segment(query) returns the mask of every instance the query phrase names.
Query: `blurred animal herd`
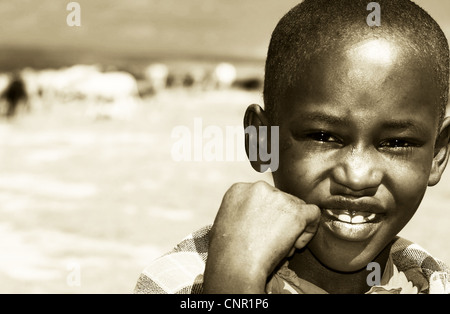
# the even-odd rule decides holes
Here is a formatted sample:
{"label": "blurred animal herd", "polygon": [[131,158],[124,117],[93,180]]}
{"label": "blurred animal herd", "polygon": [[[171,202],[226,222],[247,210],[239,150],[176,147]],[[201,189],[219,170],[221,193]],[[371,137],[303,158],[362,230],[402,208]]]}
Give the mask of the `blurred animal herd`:
{"label": "blurred animal herd", "polygon": [[0,73],[0,116],[4,116],[10,119],[18,114],[48,109],[57,104],[62,104],[70,102],[81,102],[87,104],[86,115],[95,118],[107,118],[130,119],[136,107],[140,100],[154,96],[168,89],[188,89],[196,91],[219,90],[234,88],[240,88],[248,90],[260,89],[262,85],[262,75],[258,73],[240,73],[234,64],[227,62],[220,62],[213,64],[198,64],[192,63],[184,64],[155,62],[134,71],[129,71],[97,65],[90,65],[78,64],[61,68],[35,69],[29,67],[8,73]]}

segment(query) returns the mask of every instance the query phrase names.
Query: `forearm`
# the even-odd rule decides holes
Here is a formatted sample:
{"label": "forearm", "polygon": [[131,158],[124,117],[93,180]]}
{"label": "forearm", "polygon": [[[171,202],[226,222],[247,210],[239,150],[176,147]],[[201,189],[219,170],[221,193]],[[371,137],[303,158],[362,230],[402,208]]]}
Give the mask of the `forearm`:
{"label": "forearm", "polygon": [[263,273],[257,270],[252,271],[241,265],[236,267],[226,263],[214,263],[213,261],[209,261],[206,265],[204,276],[203,291],[204,294],[264,294],[267,278]]}

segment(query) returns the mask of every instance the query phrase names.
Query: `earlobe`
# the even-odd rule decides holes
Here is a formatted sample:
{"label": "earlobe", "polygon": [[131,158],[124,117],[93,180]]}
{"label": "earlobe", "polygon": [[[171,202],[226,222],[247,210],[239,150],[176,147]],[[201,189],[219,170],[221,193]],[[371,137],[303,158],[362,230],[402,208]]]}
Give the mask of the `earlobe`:
{"label": "earlobe", "polygon": [[[256,171],[261,172],[262,167],[261,167],[264,163],[260,158],[258,153],[261,145],[270,145],[270,141],[266,140],[269,135],[267,133],[263,137],[259,130],[261,126],[268,126],[268,121],[266,115],[264,111],[260,106],[256,104],[251,104],[247,109],[244,116],[245,140],[245,148],[247,156],[252,166]],[[266,143],[261,143],[263,141]],[[269,151],[271,149],[268,147]]]}
{"label": "earlobe", "polygon": [[428,183],[429,186],[434,186],[439,182],[448,162],[450,151],[450,117],[446,117],[444,120],[441,128],[436,142],[435,149],[431,171]]}

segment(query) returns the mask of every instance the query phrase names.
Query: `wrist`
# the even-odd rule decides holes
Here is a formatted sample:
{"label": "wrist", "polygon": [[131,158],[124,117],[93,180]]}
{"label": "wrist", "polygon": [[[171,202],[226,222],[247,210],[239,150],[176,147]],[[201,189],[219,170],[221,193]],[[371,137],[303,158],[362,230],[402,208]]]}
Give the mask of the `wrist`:
{"label": "wrist", "polygon": [[207,263],[204,274],[203,291],[204,294],[265,294],[265,291],[267,279],[267,275],[258,269],[251,270],[241,266],[233,267],[229,264],[223,265],[213,265]]}

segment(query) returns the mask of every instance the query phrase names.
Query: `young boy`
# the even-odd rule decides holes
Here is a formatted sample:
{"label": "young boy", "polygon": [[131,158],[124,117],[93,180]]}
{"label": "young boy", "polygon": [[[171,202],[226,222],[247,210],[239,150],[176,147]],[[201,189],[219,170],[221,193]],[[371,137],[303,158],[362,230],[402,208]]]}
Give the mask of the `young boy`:
{"label": "young boy", "polygon": [[[279,144],[279,162],[279,167],[273,174],[275,188],[264,182],[235,184],[226,192],[213,225],[193,233],[168,254],[155,261],[141,274],[135,289],[135,293],[450,293],[450,275],[448,267],[419,247],[396,236],[417,210],[427,188],[438,183],[449,158],[450,119],[445,117],[449,86],[449,50],[447,40],[436,22],[425,12],[409,0],[380,0],[380,27],[368,22],[367,0],[305,0],[284,16],[273,32],[267,58],[264,91],[265,110],[254,104],[248,108],[244,118],[244,126],[279,126]],[[246,136],[247,153],[251,144],[270,137]],[[258,172],[264,164],[262,160],[250,161]]]}

